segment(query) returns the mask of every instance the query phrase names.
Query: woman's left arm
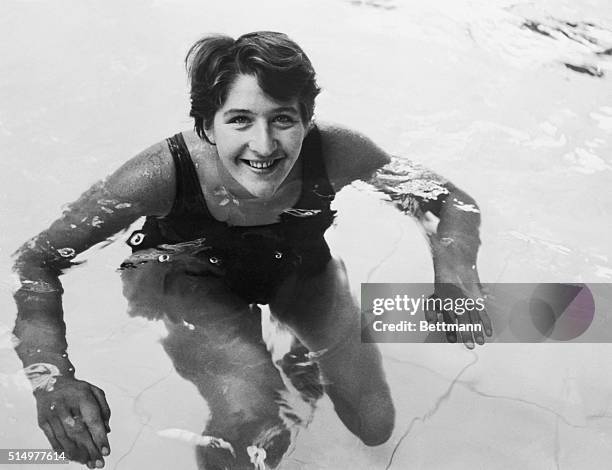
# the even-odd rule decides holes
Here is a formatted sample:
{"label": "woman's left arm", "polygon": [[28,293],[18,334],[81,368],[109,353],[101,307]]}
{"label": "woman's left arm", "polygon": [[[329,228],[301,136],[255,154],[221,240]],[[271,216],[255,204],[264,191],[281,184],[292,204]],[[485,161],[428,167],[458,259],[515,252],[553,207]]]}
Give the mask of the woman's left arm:
{"label": "woman's left arm", "polygon": [[[470,298],[476,300],[484,297],[477,270],[477,257],[479,245],[480,210],[474,199],[445,179],[421,166],[405,159],[390,156],[362,134],[342,127],[328,124],[318,124],[322,137],[323,152],[329,177],[336,191],[357,180],[362,180],[387,195],[396,208],[416,219],[426,234],[432,253],[435,277],[435,295],[441,298]],[[461,339],[469,349],[474,347],[474,342],[484,345],[484,335],[492,336],[491,324],[486,312],[474,309],[461,315],[453,311],[441,311],[445,323],[452,323],[480,325],[481,330],[461,335]],[[456,342],[458,335],[454,332],[447,332],[448,342]],[[437,312],[426,313],[429,322],[437,321]]]}

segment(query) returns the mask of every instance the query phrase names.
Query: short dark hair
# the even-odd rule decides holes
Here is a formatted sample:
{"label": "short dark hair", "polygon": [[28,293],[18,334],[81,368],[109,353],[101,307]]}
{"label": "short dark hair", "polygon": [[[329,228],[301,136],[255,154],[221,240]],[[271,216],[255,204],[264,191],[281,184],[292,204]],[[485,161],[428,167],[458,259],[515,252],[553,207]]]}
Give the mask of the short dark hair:
{"label": "short dark hair", "polygon": [[203,130],[212,125],[215,114],[225,101],[229,88],[239,74],[256,75],[260,88],[269,96],[279,101],[286,101],[297,98],[303,123],[308,124],[313,116],[315,99],[320,90],[316,82],[314,69],[308,57],[298,45],[282,32],[259,31],[242,35],[237,40],[225,35],[210,35],[202,38],[192,45],[185,58],[186,69],[190,80],[191,116],[195,121],[195,130],[199,137],[208,140]]}

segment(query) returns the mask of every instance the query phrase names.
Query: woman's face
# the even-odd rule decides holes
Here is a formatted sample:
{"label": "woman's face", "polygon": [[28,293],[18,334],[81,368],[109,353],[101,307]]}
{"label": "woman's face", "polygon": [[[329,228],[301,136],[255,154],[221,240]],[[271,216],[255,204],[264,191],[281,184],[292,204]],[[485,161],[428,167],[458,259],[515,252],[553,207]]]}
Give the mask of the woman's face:
{"label": "woman's face", "polygon": [[238,76],[230,88],[224,104],[216,113],[211,127],[205,130],[207,137],[215,144],[221,162],[230,175],[252,195],[258,197],[268,197],[274,194],[288,175],[298,158],[307,129],[301,118],[297,98],[287,102],[278,102],[261,91],[256,76],[243,74]]}

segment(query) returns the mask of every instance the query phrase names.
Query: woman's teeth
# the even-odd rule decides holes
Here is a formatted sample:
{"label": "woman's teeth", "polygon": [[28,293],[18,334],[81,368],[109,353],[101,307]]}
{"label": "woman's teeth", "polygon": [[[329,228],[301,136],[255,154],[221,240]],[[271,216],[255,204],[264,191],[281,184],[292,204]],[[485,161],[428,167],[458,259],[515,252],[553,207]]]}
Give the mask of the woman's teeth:
{"label": "woman's teeth", "polygon": [[275,164],[276,160],[273,160],[265,162],[255,161],[245,160],[249,166],[250,166],[257,169],[265,169],[269,168]]}

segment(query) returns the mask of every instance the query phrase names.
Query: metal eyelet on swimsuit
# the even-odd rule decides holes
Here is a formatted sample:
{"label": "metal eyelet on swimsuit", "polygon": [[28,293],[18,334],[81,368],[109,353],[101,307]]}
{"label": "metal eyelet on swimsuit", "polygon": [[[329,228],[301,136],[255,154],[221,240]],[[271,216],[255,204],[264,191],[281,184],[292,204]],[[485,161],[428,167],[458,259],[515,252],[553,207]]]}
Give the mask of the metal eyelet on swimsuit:
{"label": "metal eyelet on swimsuit", "polygon": [[282,258],[283,255],[282,252],[278,251],[276,251],[274,255],[275,258],[278,259]]}
{"label": "metal eyelet on swimsuit", "polygon": [[139,233],[135,233],[130,239],[130,244],[135,246],[140,245],[144,240],[145,236],[143,233],[137,232]]}
{"label": "metal eyelet on swimsuit", "polygon": [[167,254],[163,254],[158,257],[158,260],[160,263],[167,262],[170,260],[170,256]]}
{"label": "metal eyelet on swimsuit", "polygon": [[218,258],[213,256],[209,258],[210,263],[216,265],[220,263],[222,261]]}

